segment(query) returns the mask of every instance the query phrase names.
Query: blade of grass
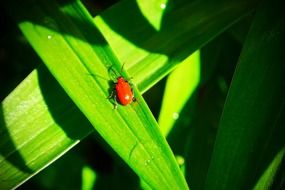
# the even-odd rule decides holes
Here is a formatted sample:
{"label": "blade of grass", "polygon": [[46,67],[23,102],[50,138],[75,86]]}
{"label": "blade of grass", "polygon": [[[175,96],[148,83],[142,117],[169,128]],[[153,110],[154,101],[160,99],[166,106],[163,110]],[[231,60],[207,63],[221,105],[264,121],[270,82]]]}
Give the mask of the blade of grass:
{"label": "blade of grass", "polygon": [[283,158],[284,160],[285,150],[283,147],[280,152],[278,152],[268,167],[264,172],[256,184],[255,183],[254,190],[265,189],[271,189],[270,187],[272,186],[276,173],[279,168],[282,161]]}
{"label": "blade of grass", "polygon": [[[284,115],[279,114],[284,105],[285,89],[284,82],[285,71],[283,46],[285,41],[285,15],[283,10],[281,1],[264,1],[259,8],[248,36],[235,72],[227,99],[224,108],[220,124],[206,183],[206,189],[252,189],[257,180],[263,171],[275,156],[284,146],[284,140],[280,140],[274,143],[271,142],[272,138],[280,138],[284,139],[284,135],[272,137],[274,133],[284,126],[277,122],[279,120],[284,120]],[[270,154],[264,151],[271,148]]]}
{"label": "blade of grass", "polygon": [[264,167],[264,169],[260,171],[260,176],[261,177],[257,176],[258,181],[255,185],[254,189],[284,189],[284,174],[281,173],[284,171],[285,145],[285,138],[284,140],[285,128],[282,126],[285,126],[285,122],[284,118],[285,112],[285,104],[283,101],[283,105],[282,109],[279,114],[279,118],[276,120],[275,125],[278,126],[272,133],[267,146],[264,148],[266,148],[263,153],[264,156],[261,159],[260,163],[261,163],[265,162]]}
{"label": "blade of grass", "polygon": [[[43,65],[33,72],[1,103],[0,112],[0,164],[0,185],[1,189],[9,189],[26,180],[39,172],[41,168],[44,168],[71,148],[83,138],[90,133],[93,129],[87,119],[82,114]],[[52,107],[48,105],[58,105]]]}
{"label": "blade of grass", "polygon": [[82,170],[82,188],[80,189],[85,190],[89,190],[93,189],[94,182],[96,181],[96,177],[97,177],[95,172],[92,170],[93,169],[87,166],[83,166],[85,167]]}
{"label": "blade of grass", "polygon": [[[234,53],[236,50],[235,41],[229,39],[228,35],[225,33],[214,40],[201,49],[201,68],[205,68],[203,73],[202,71],[200,88],[197,90],[198,97],[195,103],[196,108],[194,118],[190,125],[190,130],[183,133],[186,139],[184,143],[187,145],[184,150],[186,169],[186,179],[192,190],[193,189],[203,189],[204,184],[207,174],[219,122],[229,85],[226,79],[233,75],[234,70],[235,69],[228,65],[235,65],[238,59],[238,53],[235,57]],[[224,58],[231,54],[230,60]],[[190,108],[184,108],[185,112]],[[180,116],[183,117],[183,111]],[[171,148],[172,144],[170,144]]]}
{"label": "blade of grass", "polygon": [[[42,66],[29,76],[18,89],[14,91],[11,96],[2,102],[2,106],[9,110],[10,115],[14,115],[13,120],[22,122],[13,123],[10,125],[3,125],[3,120],[1,126],[5,126],[8,128],[1,130],[4,138],[1,138],[3,147],[7,147],[3,142],[7,143],[9,132],[13,139],[17,139],[24,131],[28,134],[32,134],[35,138],[23,140],[19,139],[14,147],[10,146],[8,151],[13,151],[8,154],[1,152],[7,162],[1,163],[1,176],[6,175],[6,171],[13,171],[14,176],[13,181],[8,182],[3,180],[1,185],[6,184],[13,186],[22,182],[36,173],[70,148],[93,130],[86,121],[84,116],[75,108],[72,102],[65,99],[68,98],[55,81],[49,75]],[[175,65],[170,65],[165,60],[165,56],[158,54],[143,51],[130,43],[123,40],[112,41],[113,50],[114,49],[121,54],[117,56],[125,58],[126,68],[133,63],[139,63],[139,65],[133,64],[128,70],[131,76],[135,76],[136,82],[141,91],[145,91],[156,81],[163,77]],[[250,3],[245,6],[241,6],[242,2],[240,5],[240,11],[233,11],[234,6],[226,6],[229,8],[223,14],[232,13],[232,17],[228,20],[224,20],[223,24],[218,22],[219,19],[211,20],[211,16],[212,12],[207,13],[209,18],[204,20],[200,25],[194,25],[195,31],[199,31],[199,27],[204,27],[208,24],[213,23],[207,27],[213,33],[204,36],[204,42],[199,38],[193,38],[193,36],[188,37],[194,40],[198,41],[192,44],[192,49],[196,49],[218,33],[230,25],[235,20],[248,12],[255,6]],[[16,155],[18,151],[29,156],[25,157],[26,165],[33,169],[32,173],[22,171],[20,166],[17,167],[18,160]],[[58,26],[48,17],[44,17],[44,22],[50,30],[49,35],[45,36],[48,40],[54,39],[53,30],[57,30]],[[144,73],[155,65],[146,63],[155,62],[160,68],[161,73],[152,78],[150,81],[146,80],[151,74]],[[126,9],[125,1],[113,7],[109,12],[124,12],[129,13],[134,11],[130,9]],[[149,36],[148,43],[162,44],[166,41],[157,33],[154,38]],[[109,37],[117,39],[120,35],[103,28],[104,34],[110,39]],[[53,150],[45,153],[46,156],[39,156],[37,145],[39,143],[42,149]],[[182,57],[183,52],[175,51],[177,46],[171,46],[173,57]],[[142,24],[130,31],[135,35],[145,27],[145,23],[140,23]],[[36,130],[34,120],[46,121],[38,124],[39,129],[41,129],[40,134],[33,134]],[[185,21],[180,22],[174,19],[171,23],[178,26]],[[180,12],[186,14],[182,19],[188,19],[187,14],[194,11],[186,12],[180,9]],[[39,24],[40,18],[31,18],[34,22]],[[10,14],[17,15],[17,12],[13,7]],[[5,123],[10,123],[9,118],[5,117]],[[24,126],[29,123],[30,127],[28,131]],[[196,10],[196,16],[198,18],[200,10]],[[212,26],[217,29],[220,27],[220,30],[211,30]],[[182,40],[184,41],[185,34],[181,32],[180,35],[184,36]],[[223,5],[218,3],[214,6],[219,7]],[[53,137],[53,144],[50,144],[51,137]],[[32,4],[36,12],[36,4]],[[177,16],[172,14],[169,19]],[[143,59],[137,59],[143,54]],[[31,89],[23,92],[21,89]],[[199,6],[203,11],[203,4]],[[123,30],[125,25],[120,25]],[[117,16],[111,19],[119,19]],[[80,39],[76,32],[75,36]],[[188,27],[186,31],[191,32]],[[115,48],[117,47],[127,47],[125,48]],[[180,41],[177,44],[179,48]],[[25,115],[26,111],[30,113]],[[22,17],[17,19],[23,20]],[[144,85],[140,82],[144,81]],[[168,47],[164,46],[165,50]],[[34,100],[37,100],[35,105]],[[191,24],[186,26],[192,26]]]}
{"label": "blade of grass", "polygon": [[[250,13],[255,7],[258,1],[231,1],[220,0],[216,1],[172,1],[167,4],[164,10],[164,16],[161,25],[160,30],[158,31],[146,24],[142,15],[137,12],[141,11],[136,4],[125,1],[112,7],[111,11],[107,11],[95,18],[95,24],[104,35],[106,39],[121,62],[126,63],[126,67],[130,73],[133,73],[134,81],[142,92],[147,90],[166,75],[174,68],[176,64],[180,63],[195,51],[207,43],[237,21]],[[124,14],[120,11],[124,8],[127,10],[133,10]],[[158,3],[156,6],[160,6]]]}
{"label": "blade of grass", "polygon": [[184,60],[168,77],[166,85],[163,99],[162,106],[158,120],[160,128],[164,136],[167,136],[169,132],[173,126],[176,120],[179,118],[180,112],[185,105],[187,101],[193,94],[197,87],[200,81],[200,54],[199,50],[194,53],[187,59]]}
{"label": "blade of grass", "polygon": [[[125,107],[119,106],[117,110],[112,109],[114,105],[105,97],[108,97],[108,89],[112,88],[107,80],[103,80],[95,76],[100,76],[108,79],[108,64],[114,64],[113,69],[119,71],[120,65],[110,50],[105,44],[104,40],[93,25],[91,18],[82,5],[77,1],[66,2],[62,6],[53,1],[38,1],[36,5],[30,2],[26,2],[17,7],[17,16],[25,17],[25,19],[19,21],[19,26],[31,44],[63,88],[96,129],[102,136],[112,147],[130,166],[130,167],[154,189],[160,188],[167,189],[187,189],[187,185],[181,174],[170,149],[165,140],[160,133],[156,122],[147,106],[135,87],[133,89],[136,96],[137,102]],[[52,25],[53,30],[45,26],[45,20],[48,20],[48,26]],[[27,134],[25,138],[31,138],[31,135]],[[34,18],[40,18],[36,21],[33,21]],[[2,114],[7,114],[5,109]],[[128,78],[125,72],[123,75]]]}

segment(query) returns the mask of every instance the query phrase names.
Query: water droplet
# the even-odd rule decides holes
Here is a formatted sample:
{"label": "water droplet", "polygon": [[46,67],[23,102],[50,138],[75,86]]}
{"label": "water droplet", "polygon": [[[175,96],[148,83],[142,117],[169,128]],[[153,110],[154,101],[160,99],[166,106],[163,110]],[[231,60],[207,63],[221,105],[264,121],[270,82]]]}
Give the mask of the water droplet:
{"label": "water droplet", "polygon": [[151,160],[149,159],[147,160],[145,160],[144,165],[146,166],[150,164]]}
{"label": "water droplet", "polygon": [[172,116],[174,120],[177,120],[179,118],[179,114],[176,112],[174,112]]}
{"label": "water droplet", "polygon": [[160,4],[160,8],[163,9],[167,8],[166,7],[166,5],[167,4],[164,3]]}
{"label": "water droplet", "polygon": [[53,38],[51,37],[53,36],[49,35],[47,37],[49,40]]}
{"label": "water droplet", "polygon": [[185,161],[184,157],[180,155],[176,155],[176,160],[179,166],[180,166],[184,165]]}

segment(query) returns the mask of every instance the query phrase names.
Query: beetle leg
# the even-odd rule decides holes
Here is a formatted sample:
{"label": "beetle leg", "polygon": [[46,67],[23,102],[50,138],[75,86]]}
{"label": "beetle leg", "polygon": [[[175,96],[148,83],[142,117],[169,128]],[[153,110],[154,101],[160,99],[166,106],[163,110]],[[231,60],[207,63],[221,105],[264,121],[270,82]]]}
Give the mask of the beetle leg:
{"label": "beetle leg", "polygon": [[133,83],[131,82],[133,79],[133,77],[131,77],[127,79],[126,82],[128,82],[132,87],[133,85]]}
{"label": "beetle leg", "polygon": [[113,89],[110,94],[107,98],[108,99],[109,99],[113,98],[114,94],[114,89]]}
{"label": "beetle leg", "polygon": [[121,68],[120,72],[121,74],[124,67],[125,63],[124,62]]}
{"label": "beetle leg", "polygon": [[113,95],[114,104],[114,108],[112,109],[117,109],[118,105],[116,97],[116,94]]}
{"label": "beetle leg", "polygon": [[115,101],[116,96],[115,95],[114,101],[114,105],[113,109],[115,109],[116,110],[118,106],[118,104],[116,100]]}
{"label": "beetle leg", "polygon": [[114,105],[114,108],[112,109],[117,109],[118,105],[116,98],[116,95],[115,90],[114,88],[111,92],[111,94],[106,98],[109,99],[113,99],[114,100],[114,104],[113,102]]}
{"label": "beetle leg", "polygon": [[[133,91],[133,87],[131,90],[133,95],[132,101],[135,102],[138,100],[136,99]],[[131,86],[133,86],[132,83]]]}

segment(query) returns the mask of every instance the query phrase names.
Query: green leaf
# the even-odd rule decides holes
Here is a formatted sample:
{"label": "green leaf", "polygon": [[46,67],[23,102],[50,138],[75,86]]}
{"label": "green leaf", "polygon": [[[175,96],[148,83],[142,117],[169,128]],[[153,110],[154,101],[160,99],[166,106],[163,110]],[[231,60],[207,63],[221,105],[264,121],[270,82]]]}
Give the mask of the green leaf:
{"label": "green leaf", "polygon": [[192,96],[198,85],[200,81],[200,53],[198,50],[189,57],[190,58],[184,60],[168,77],[163,98],[162,106],[159,117],[159,125],[162,132],[166,137],[173,126],[175,122],[179,117],[181,111],[190,97]]}
{"label": "green leaf", "polygon": [[[187,145],[184,150],[186,166],[186,179],[189,185],[191,183],[191,189],[202,189],[204,185],[210,162],[218,126],[223,107],[228,89],[227,78],[233,75],[234,67],[232,70],[228,69],[229,65],[236,64],[238,56],[234,56],[236,51],[236,42],[229,39],[227,32],[206,45],[200,50],[201,60],[201,68],[204,68],[201,73],[201,78],[202,82],[197,92],[197,97],[195,100],[195,109],[193,115],[194,115],[190,125],[190,130],[181,132],[186,140],[184,140]],[[224,55],[231,55],[230,61],[226,60]],[[184,109],[184,113],[191,109],[190,105]],[[183,112],[180,116],[183,117]],[[226,70],[226,72],[222,71]]]}
{"label": "green leaf", "polygon": [[[177,164],[171,151],[165,140],[160,133],[156,122],[147,106],[142,98],[134,85],[133,89],[138,101],[128,106],[120,106],[114,111],[112,103],[107,99],[109,92],[112,87],[109,81],[103,78],[109,78],[108,68],[108,64],[113,64],[112,69],[119,71],[120,65],[110,50],[109,46],[104,45],[104,40],[95,28],[89,15],[79,2],[71,2],[61,6],[53,1],[46,2],[41,0],[37,5],[27,2],[19,5],[18,14],[28,17],[24,20],[19,22],[19,26],[25,35],[51,72],[59,82],[73,101],[84,114],[100,134],[112,147],[132,168],[143,179],[153,188],[176,189],[187,189],[187,185],[181,174]],[[25,135],[26,139],[31,139],[33,135]],[[33,170],[33,164],[29,167]],[[33,21],[34,17],[39,20]],[[5,109],[2,113],[6,114]],[[45,23],[48,19],[48,25]],[[128,78],[125,72],[124,76]]]}
{"label": "green leaf", "polygon": [[[167,168],[172,162],[173,171],[169,174],[158,171],[152,173],[143,169],[154,168],[154,162],[158,163],[159,153],[144,159],[139,156],[140,166],[134,170],[152,186],[158,181],[161,188],[161,175],[178,180],[181,184],[185,185],[178,170],[173,157],[161,136],[152,117],[150,120],[153,126],[123,128],[127,124],[140,122],[140,119],[146,119],[144,114],[151,115],[135,89],[135,93],[138,97],[138,102],[125,108],[120,106],[118,110],[112,110],[112,103],[106,100],[110,86],[105,78],[109,78],[106,65],[114,62],[114,69],[120,71],[120,65],[105,42],[96,31],[88,14],[79,2],[62,2],[59,7],[54,1],[46,2],[27,1],[23,2],[14,1],[8,6],[10,14],[15,17],[23,31],[33,46],[62,86],[76,104],[87,116],[100,132],[109,142],[113,141],[113,147],[125,160],[133,168],[137,166],[133,161],[137,154],[137,150],[147,146],[154,152],[161,151],[165,154],[162,158],[171,159],[164,163]],[[194,51],[223,31],[238,19],[247,14],[255,7],[255,2],[240,2],[236,3],[223,1],[208,4],[203,2],[197,3],[186,3],[170,5],[159,32],[153,30],[145,20],[134,2],[128,1],[123,1],[114,6],[95,21],[116,54],[134,79],[134,83],[143,92],[149,88],[169,72],[175,65],[186,58]],[[0,170],[1,182],[0,186],[5,189],[14,187],[38,172],[64,153],[92,131],[90,124],[49,74],[43,66],[36,70],[13,92],[2,102],[0,150],[1,159]],[[144,140],[152,135],[156,136],[145,144],[139,144],[137,138]],[[139,117],[134,121],[136,115],[135,111],[143,111]],[[121,142],[130,140],[134,144],[126,144]],[[131,134],[126,139],[121,137],[125,134]],[[166,180],[169,185],[174,180]],[[148,137],[143,134],[151,131]],[[134,22],[125,22],[131,18]],[[100,107],[104,110],[104,115],[102,115]],[[133,134],[129,129],[137,130]],[[123,121],[125,125],[117,126]],[[158,141],[159,146],[153,150]],[[137,171],[140,168],[146,172]],[[129,9],[135,5],[136,9]],[[142,29],[145,36],[141,35]],[[163,163],[159,161],[158,166]]]}
{"label": "green leaf", "polygon": [[167,7],[167,0],[151,0],[145,1],[139,0],[141,1],[137,1],[137,5],[141,11],[144,17],[155,30],[159,31],[161,28],[162,20],[165,8]]}
{"label": "green leaf", "polygon": [[[136,2],[124,1],[112,7],[110,11],[103,12],[101,15],[95,18],[95,23],[106,39],[121,62],[126,63],[126,69],[132,74],[134,82],[143,93],[168,74],[176,65],[180,63],[190,55],[221,33],[237,21],[250,13],[255,7],[258,1],[228,1],[222,0],[214,1],[201,1],[195,2],[184,0],[179,1],[173,1],[166,4],[163,20],[161,22],[160,30],[158,31],[147,23],[139,8]],[[122,14],[123,9],[131,11],[126,11]],[[155,5],[160,7],[159,2]],[[158,17],[153,16],[155,20]]]}
{"label": "green leaf", "polygon": [[82,171],[82,188],[80,189],[85,190],[91,190],[95,181],[96,181],[96,174],[90,167],[86,166],[85,165]]}
{"label": "green leaf", "polygon": [[274,180],[274,177],[281,164],[283,157],[284,159],[285,154],[285,150],[283,147],[276,155],[273,159],[269,166],[266,169],[254,187],[254,190],[265,189],[270,189]]}
{"label": "green leaf", "polygon": [[9,189],[28,179],[62,155],[91,132],[93,128],[88,121],[69,98],[43,65],[31,73],[1,104],[0,133],[0,173],[1,181],[0,185],[1,189]]}
{"label": "green leaf", "polygon": [[[268,166],[267,166],[275,156],[284,146],[284,109],[285,85],[284,81],[285,79],[284,50],[283,46],[285,41],[285,15],[282,6],[282,2],[274,1],[264,1],[258,9],[238,63],[223,111],[217,136],[211,163],[208,173],[206,184],[206,189],[252,189],[258,179]],[[274,177],[274,172],[272,172],[270,177]]]}

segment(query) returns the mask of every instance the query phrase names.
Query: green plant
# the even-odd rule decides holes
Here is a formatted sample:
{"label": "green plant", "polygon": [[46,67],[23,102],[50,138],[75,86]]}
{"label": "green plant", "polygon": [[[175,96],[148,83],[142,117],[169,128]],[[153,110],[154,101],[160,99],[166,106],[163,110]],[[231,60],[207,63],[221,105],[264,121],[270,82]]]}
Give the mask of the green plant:
{"label": "green plant", "polygon": [[[84,143],[80,143],[79,154],[73,151],[65,158],[68,162],[64,166],[56,165],[50,171],[59,171],[55,168],[67,168],[71,165],[84,176],[78,186],[84,189],[92,188],[94,184],[102,188],[120,188],[183,189],[259,189],[278,188],[282,183],[282,168],[284,153],[284,71],[282,45],[284,41],[284,15],[280,2],[258,1],[160,1],[121,1],[93,18],[80,1],[17,1],[7,3],[6,8],[40,58],[40,64],[1,102],[0,165],[0,189],[8,189],[18,186],[54,161],[87,136],[90,142],[95,138],[114,158],[113,168],[108,176],[104,175],[88,165],[81,154],[86,154]],[[115,111],[111,101],[107,99],[114,85],[108,71],[110,67],[120,73],[122,64],[126,65],[122,71],[124,78],[132,78],[133,88],[137,101],[128,106],[120,106]],[[141,95],[173,70],[175,71],[167,78],[158,124]],[[42,177],[37,175],[40,187],[51,188],[55,187],[64,189],[74,187],[73,183],[68,184],[70,178],[79,179],[78,172],[70,172],[65,183],[61,184],[61,174],[52,174],[47,171]],[[124,165],[114,152],[118,154],[128,166]],[[153,93],[145,97],[158,98]],[[142,181],[139,185],[136,176]],[[240,54],[239,47],[243,47]]]}

